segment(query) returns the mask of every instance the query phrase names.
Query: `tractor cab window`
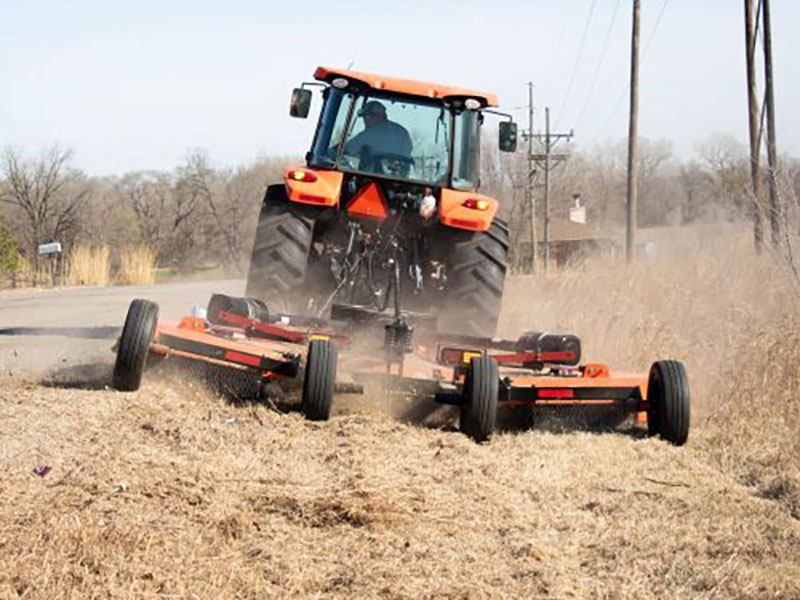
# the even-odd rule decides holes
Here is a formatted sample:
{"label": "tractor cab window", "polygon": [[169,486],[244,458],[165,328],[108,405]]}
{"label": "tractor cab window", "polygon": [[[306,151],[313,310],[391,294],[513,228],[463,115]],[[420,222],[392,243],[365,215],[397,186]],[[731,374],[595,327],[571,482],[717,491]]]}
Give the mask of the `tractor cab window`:
{"label": "tractor cab window", "polygon": [[350,129],[341,157],[342,166],[354,168],[359,171],[387,175],[393,177],[441,184],[445,182],[449,166],[448,162],[450,113],[442,106],[377,97],[361,97],[357,100]]}
{"label": "tractor cab window", "polygon": [[344,136],[348,117],[351,98],[340,90],[333,88],[327,88],[324,93],[325,103],[321,113],[313,147],[311,160],[312,164],[320,166],[335,166],[337,150]]}
{"label": "tractor cab window", "polygon": [[453,165],[452,185],[454,189],[472,190],[477,189],[480,175],[479,165],[480,155],[480,134],[481,116],[479,112],[471,110],[464,110],[455,116],[455,131]]}
{"label": "tractor cab window", "polygon": [[314,164],[330,166],[346,171],[381,175],[395,179],[402,179],[440,186],[448,184],[449,158],[452,130],[452,113],[440,103],[401,98],[389,95],[352,96],[338,90],[330,90],[321,119],[311,157]]}

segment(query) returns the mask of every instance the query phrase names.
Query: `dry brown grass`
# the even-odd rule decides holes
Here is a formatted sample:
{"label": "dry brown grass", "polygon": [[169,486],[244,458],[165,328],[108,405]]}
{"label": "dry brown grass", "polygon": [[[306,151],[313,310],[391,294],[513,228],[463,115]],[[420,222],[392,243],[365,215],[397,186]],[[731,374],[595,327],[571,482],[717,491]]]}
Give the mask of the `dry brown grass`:
{"label": "dry brown grass", "polygon": [[562,273],[536,281],[517,278],[511,288],[503,325],[507,334],[515,333],[525,322],[547,329],[572,329],[583,338],[588,359],[608,360],[612,365],[626,365],[643,371],[658,358],[679,358],[687,364],[693,395],[693,423],[710,437],[702,441],[710,458],[760,493],[783,502],[796,518],[800,519],[800,290],[791,275],[770,256],[756,257],[747,243],[732,245],[725,239],[677,246],[668,258],[637,266],[589,264],[585,269]]}
{"label": "dry brown grass", "polygon": [[[795,597],[797,593],[799,526],[778,503],[761,500],[708,463],[703,446],[677,449],[657,441],[591,433],[502,435],[488,446],[477,446],[459,434],[404,425],[375,414],[341,416],[326,424],[308,424],[298,414],[280,415],[263,407],[233,407],[186,383],[150,385],[135,395],[20,387],[2,390],[2,421],[28,425],[4,441],[0,514],[0,595],[41,597],[106,595],[138,596],[162,593],[184,597],[334,596],[339,597],[503,597],[690,596]],[[29,473],[37,463],[54,467],[45,479]]]}
{"label": "dry brown grass", "polygon": [[110,249],[106,246],[78,246],[71,251],[68,261],[66,280],[67,285],[107,286],[111,281],[110,270]]}
{"label": "dry brown grass", "polygon": [[[798,304],[790,280],[770,262],[741,251],[723,260],[700,254],[631,269],[595,265],[581,273],[562,273],[544,280],[512,279],[502,327],[510,335],[532,326],[573,329],[584,337],[588,357],[644,369],[655,358],[678,357],[688,363],[696,410],[688,446],[681,448],[631,434],[586,432],[502,434],[480,447],[451,429],[404,424],[362,408],[323,424],[305,422],[298,413],[280,414],[264,406],[233,406],[185,378],[172,382],[153,376],[137,394],[52,388],[18,382],[0,388],[0,597],[239,597],[537,598],[541,597],[800,598],[800,520],[796,512],[798,472],[797,331]],[[31,474],[32,467],[45,464],[54,469],[44,478]]]}
{"label": "dry brown grass", "polygon": [[118,282],[125,285],[152,285],[155,281],[155,255],[152,250],[144,246],[138,246],[123,248],[120,253],[120,263],[118,275]]}
{"label": "dry brown grass", "polygon": [[15,285],[18,287],[30,287],[36,285],[50,286],[54,280],[54,272],[55,264],[53,261],[46,259],[41,260],[38,268],[25,257],[20,257],[19,266],[15,274]]}

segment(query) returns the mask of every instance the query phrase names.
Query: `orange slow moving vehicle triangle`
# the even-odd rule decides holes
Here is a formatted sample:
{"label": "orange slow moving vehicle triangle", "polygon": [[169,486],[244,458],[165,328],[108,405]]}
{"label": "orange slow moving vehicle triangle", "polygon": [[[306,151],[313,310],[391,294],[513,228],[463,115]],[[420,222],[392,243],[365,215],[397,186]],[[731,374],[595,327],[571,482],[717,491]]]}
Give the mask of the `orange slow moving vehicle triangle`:
{"label": "orange slow moving vehicle triangle", "polygon": [[384,199],[378,186],[375,182],[370,182],[357,193],[350,201],[347,206],[348,214],[374,218],[382,220],[388,218],[388,207]]}

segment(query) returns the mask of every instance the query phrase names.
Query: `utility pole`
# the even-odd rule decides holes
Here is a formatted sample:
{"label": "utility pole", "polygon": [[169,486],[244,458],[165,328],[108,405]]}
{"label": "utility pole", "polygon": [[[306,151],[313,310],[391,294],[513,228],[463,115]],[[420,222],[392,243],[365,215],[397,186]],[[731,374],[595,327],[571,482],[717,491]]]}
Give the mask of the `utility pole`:
{"label": "utility pole", "polygon": [[767,125],[767,152],[769,192],[769,216],[771,232],[771,239],[773,246],[778,246],[781,230],[781,224],[782,210],[778,194],[776,176],[777,170],[776,142],[772,61],[772,45],[769,0],[762,0],[763,33],[765,71],[765,94]]}
{"label": "utility pole", "polygon": [[640,0],[633,0],[633,16],[631,50],[630,96],[629,117],[627,181],[627,213],[626,258],[629,263],[635,259],[638,199],[638,180],[639,158],[638,133],[639,83],[639,54]]}
{"label": "utility pole", "polygon": [[527,153],[527,170],[526,201],[530,211],[531,249],[530,272],[535,274],[537,249],[536,238],[536,214],[533,190],[534,171],[533,164],[533,84],[529,80],[528,85],[528,121],[527,140],[528,144]]}
{"label": "utility pole", "polygon": [[746,49],[746,62],[748,93],[750,160],[750,165],[753,206],[754,243],[757,253],[763,249],[764,223],[761,170],[760,163],[761,130],[759,101],[757,95],[757,84],[755,70],[756,33],[758,17],[754,13],[755,8],[753,0],[744,0]]}
{"label": "utility pole", "polygon": [[552,167],[568,159],[568,154],[553,154],[552,151],[559,140],[564,139],[570,140],[575,132],[563,133],[551,133],[550,128],[550,110],[548,106],[545,110],[545,119],[546,127],[545,134],[539,134],[531,137],[536,137],[538,141],[543,142],[545,152],[542,154],[532,155],[532,159],[542,166],[544,171],[544,205],[543,210],[544,214],[543,227],[543,266],[545,273],[548,269],[549,257],[549,239],[550,217],[549,203],[550,187],[550,172]]}

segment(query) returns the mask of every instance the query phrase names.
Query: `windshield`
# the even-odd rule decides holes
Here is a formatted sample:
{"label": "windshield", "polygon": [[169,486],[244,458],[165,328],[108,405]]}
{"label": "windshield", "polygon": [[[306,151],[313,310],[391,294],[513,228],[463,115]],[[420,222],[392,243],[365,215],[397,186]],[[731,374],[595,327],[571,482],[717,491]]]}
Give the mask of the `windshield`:
{"label": "windshield", "polygon": [[[453,122],[451,110],[440,103],[380,95],[363,96],[350,94],[330,87],[326,92],[326,99],[309,162],[313,166],[328,166],[348,171],[381,175],[439,186],[447,186],[450,164],[449,160]],[[459,187],[474,188],[477,177],[472,172],[477,162],[478,133],[477,114],[464,118],[465,112],[456,117],[456,138],[459,145],[456,149]]]}

